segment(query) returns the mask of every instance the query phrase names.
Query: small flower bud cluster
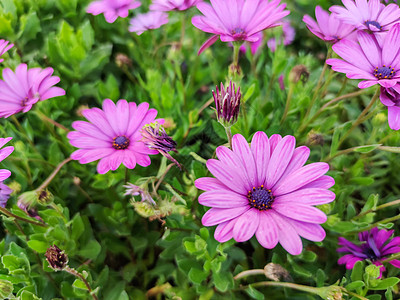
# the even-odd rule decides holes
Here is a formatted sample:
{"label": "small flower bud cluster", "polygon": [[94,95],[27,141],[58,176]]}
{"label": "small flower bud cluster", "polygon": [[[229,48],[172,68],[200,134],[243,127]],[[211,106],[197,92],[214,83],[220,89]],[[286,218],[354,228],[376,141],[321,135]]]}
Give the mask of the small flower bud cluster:
{"label": "small flower bud cluster", "polygon": [[216,88],[216,92],[212,91],[216,107],[218,121],[225,127],[230,127],[237,122],[240,106],[241,97],[240,86],[236,92],[234,83],[230,82],[226,90],[221,82],[220,89]]}

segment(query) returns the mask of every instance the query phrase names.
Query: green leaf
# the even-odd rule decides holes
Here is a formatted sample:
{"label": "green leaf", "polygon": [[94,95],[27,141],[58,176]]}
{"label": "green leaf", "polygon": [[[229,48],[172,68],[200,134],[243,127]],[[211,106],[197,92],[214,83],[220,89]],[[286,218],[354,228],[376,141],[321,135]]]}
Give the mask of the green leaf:
{"label": "green leaf", "polygon": [[371,177],[354,177],[350,179],[350,183],[352,183],[358,185],[367,186],[372,184],[373,182],[374,184],[374,179]]}
{"label": "green leaf", "polygon": [[263,300],[265,299],[264,294],[260,292],[251,286],[250,286],[245,290],[248,295],[253,299],[259,300]]}
{"label": "green leaf", "polygon": [[39,253],[44,253],[46,252],[48,247],[49,247],[48,243],[46,242],[35,240],[31,240],[27,242],[28,246],[35,251]]}
{"label": "green leaf", "polygon": [[376,149],[380,146],[382,145],[380,144],[375,144],[371,145],[368,145],[356,147],[354,150],[354,152],[365,153],[371,152],[372,151]]}
{"label": "green leaf", "polygon": [[364,269],[364,265],[363,261],[357,261],[354,266],[352,270],[351,277],[352,282],[362,280],[362,277]]}
{"label": "green leaf", "polygon": [[361,211],[362,212],[363,212],[367,211],[371,209],[375,209],[378,203],[379,199],[379,195],[377,194],[371,194],[368,198],[368,199]]}
{"label": "green leaf", "polygon": [[38,17],[37,16],[36,12],[30,12],[28,15],[24,15],[20,17],[20,31],[18,34],[19,38],[22,37],[21,40],[30,40],[35,38],[37,34],[41,31],[40,21]]}
{"label": "green leaf", "polygon": [[80,289],[87,290],[87,288],[85,284],[82,280],[78,279],[76,279],[73,284],[73,287]]}
{"label": "green leaf", "polygon": [[379,281],[377,285],[374,287],[370,287],[370,289],[375,290],[386,290],[386,289],[394,286],[398,283],[400,282],[400,279],[395,277],[391,277]]}
{"label": "green leaf", "polygon": [[194,268],[190,270],[188,274],[188,277],[190,281],[196,284],[200,284],[203,281],[208,277],[208,272],[206,272],[202,270],[195,268]]}
{"label": "green leaf", "polygon": [[336,128],[333,134],[331,146],[330,152],[330,156],[333,156],[337,151],[339,145],[338,145],[340,134],[341,129],[340,128]]}
{"label": "green leaf", "polygon": [[88,244],[78,252],[78,254],[86,258],[91,259],[95,259],[99,254],[101,250],[101,245],[95,240],[90,240]]}
{"label": "green leaf", "polygon": [[213,278],[215,287],[220,291],[222,292],[226,292],[233,282],[233,278],[232,278],[231,274],[216,272],[218,273],[213,273]]}
{"label": "green leaf", "polygon": [[352,282],[350,284],[346,285],[346,289],[349,290],[355,290],[359,288],[361,288],[365,286],[365,283],[362,281],[356,281]]}
{"label": "green leaf", "polygon": [[81,217],[79,213],[75,215],[72,221],[71,230],[71,239],[76,240],[78,240],[84,231],[85,227]]}
{"label": "green leaf", "polygon": [[243,102],[245,102],[253,95],[255,88],[256,84],[254,82],[247,90],[243,98]]}

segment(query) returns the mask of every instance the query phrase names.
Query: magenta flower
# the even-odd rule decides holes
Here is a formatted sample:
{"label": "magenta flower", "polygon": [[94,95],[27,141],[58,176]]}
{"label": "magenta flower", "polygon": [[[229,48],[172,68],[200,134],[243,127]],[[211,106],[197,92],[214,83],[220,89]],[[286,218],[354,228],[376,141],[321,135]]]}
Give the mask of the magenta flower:
{"label": "magenta flower", "polygon": [[283,36],[280,39],[272,38],[267,41],[267,45],[270,49],[273,52],[277,51],[276,50],[277,45],[280,45],[283,41],[283,45],[287,46],[291,44],[294,40],[295,36],[295,29],[291,26],[289,21],[283,21],[282,28],[283,32]]}
{"label": "magenta flower", "polygon": [[150,6],[150,10],[157,11],[168,11],[177,10],[181,11],[186,10],[190,8],[198,3],[202,1],[203,0],[153,0],[151,5]]}
{"label": "magenta flower", "polygon": [[[6,158],[14,151],[14,147],[12,146],[8,146],[0,150],[0,162],[4,160]],[[1,182],[8,178],[11,174],[12,173],[8,170],[4,169],[0,169],[0,182]],[[1,148],[8,142],[13,138],[11,137],[7,137],[9,138],[0,138],[0,148]]]}
{"label": "magenta flower", "polygon": [[208,169],[216,178],[200,178],[195,181],[195,187],[207,191],[200,195],[198,200],[200,204],[211,207],[201,219],[204,226],[217,226],[214,236],[219,242],[225,242],[233,238],[238,242],[243,242],[248,240],[255,234],[258,241],[263,247],[270,249],[275,247],[278,242],[291,254],[296,255],[300,254],[302,250],[302,242],[299,236],[314,241],[322,241],[325,237],[325,231],[319,224],[324,223],[327,218],[323,212],[312,206],[328,203],[334,200],[335,194],[327,189],[334,185],[333,177],[323,175],[329,170],[328,164],[320,162],[304,165],[309,156],[310,151],[308,147],[302,146],[295,149],[295,138],[291,136],[282,137],[276,134],[268,138],[264,132],[256,132],[250,146],[242,135],[236,134],[233,138],[233,151],[223,146],[218,147],[216,151],[218,159],[209,159],[206,164]]}
{"label": "magenta flower", "polygon": [[317,22],[312,18],[308,15],[303,16],[303,22],[306,23],[307,28],[315,35],[326,42],[335,43],[344,38],[348,37],[355,30],[355,26],[347,24],[337,18],[336,14],[330,14],[319,6],[316,6],[315,13],[316,18]]}
{"label": "magenta flower", "polygon": [[128,16],[130,10],[134,9],[140,6],[142,4],[136,0],[100,0],[96,1],[90,3],[86,11],[86,12],[94,15],[98,15],[102,13],[104,14],[105,19],[108,23],[112,23],[119,17],[124,18]]}
{"label": "magenta flower", "polygon": [[355,79],[366,79],[358,84],[358,88],[366,88],[378,84],[386,88],[392,87],[398,82],[400,82],[400,30],[400,24],[396,24],[385,36],[381,48],[374,36],[362,31],[357,32],[358,43],[345,39],[333,45],[332,48],[343,59],[328,59],[327,64],[331,65],[333,70],[340,72],[345,73],[348,78]]}
{"label": "magenta flower", "polygon": [[[149,103],[142,103],[138,106],[133,102],[128,103],[127,101],[122,99],[118,101],[116,105],[109,99],[104,99],[102,109],[94,108],[83,110],[82,114],[90,122],[80,121],[76,121],[71,124],[76,131],[69,132],[67,136],[74,147],[81,148],[71,154],[71,159],[78,160],[82,164],[89,163],[100,159],[97,168],[98,173],[104,174],[111,170],[116,170],[122,162],[129,170],[135,168],[136,164],[145,167],[151,164],[149,154],[157,154],[157,151],[148,149],[141,140],[141,130],[144,125],[154,122],[157,112],[155,109],[149,109]],[[163,119],[157,121],[162,124],[165,123]]]}
{"label": "magenta flower", "polygon": [[55,97],[65,95],[65,91],[61,88],[53,86],[60,81],[60,78],[56,76],[51,76],[54,70],[51,68],[42,69],[38,68],[28,69],[26,64],[20,64],[16,69],[15,74],[11,69],[7,68],[3,70],[3,80],[0,80],[0,117],[6,118],[21,111],[26,112],[30,110],[35,103]]}
{"label": "magenta flower", "polygon": [[168,14],[160,11],[150,11],[150,12],[143,14],[139,14],[135,17],[130,20],[130,24],[129,31],[132,32],[136,32],[137,35],[140,35],[145,31],[152,29],[156,29],[167,23],[168,23]]}
{"label": "magenta flower", "polygon": [[400,16],[400,9],[398,5],[392,3],[386,6],[379,1],[381,0],[358,0],[355,2],[351,0],[341,0],[345,7],[334,5],[329,10],[337,15],[337,18],[348,24],[355,26],[358,30],[368,30],[374,32],[388,31],[394,24],[399,22]]}
{"label": "magenta flower", "polygon": [[[0,56],[1,56],[14,46],[14,44],[9,44],[9,41],[3,40],[5,39],[0,39]],[[0,58],[0,63],[4,61],[5,60]]]}
{"label": "magenta flower", "polygon": [[388,109],[388,119],[389,127],[394,130],[399,130],[400,128],[400,83],[397,84],[391,88],[385,88],[381,87],[380,99],[383,105],[384,104]]}
{"label": "magenta flower", "polygon": [[12,193],[13,190],[6,185],[1,181],[0,182],[0,207],[6,208],[5,207],[6,205],[11,193]]}
{"label": "magenta flower", "polygon": [[211,38],[206,41],[199,49],[198,54],[199,54],[216,42],[219,36],[222,42],[242,41],[255,42],[261,39],[255,34],[268,28],[279,26],[282,18],[289,14],[289,11],[285,10],[286,4],[279,5],[280,0],[255,0],[251,1],[239,0],[211,0],[211,5],[203,2],[197,4],[197,8],[202,12],[204,16],[196,16],[192,18],[192,24],[200,30],[214,34]]}
{"label": "magenta flower", "polygon": [[[338,260],[338,264],[345,264],[347,269],[352,269],[357,261],[369,260],[374,264],[380,267],[380,279],[385,268],[382,263],[382,260],[386,259],[390,254],[400,253],[400,237],[390,238],[393,234],[394,230],[390,230],[388,231],[384,229],[380,230],[376,227],[368,231],[366,231],[359,233],[359,239],[362,243],[357,245],[349,241],[342,237],[339,237],[339,244],[341,248],[337,249],[338,252],[346,252],[351,253],[345,255]],[[400,267],[400,260],[392,260],[388,262],[399,269]]]}

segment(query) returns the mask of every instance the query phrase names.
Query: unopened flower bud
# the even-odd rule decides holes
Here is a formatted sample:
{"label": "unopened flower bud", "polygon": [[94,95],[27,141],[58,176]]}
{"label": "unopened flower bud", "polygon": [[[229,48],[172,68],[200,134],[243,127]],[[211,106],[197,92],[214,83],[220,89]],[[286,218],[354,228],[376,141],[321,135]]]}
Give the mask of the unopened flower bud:
{"label": "unopened flower bud", "polygon": [[68,262],[68,257],[65,253],[64,251],[63,251],[55,245],[49,247],[46,252],[45,255],[46,259],[48,262],[50,267],[56,271],[62,270],[67,266]]}
{"label": "unopened flower bud", "polygon": [[181,169],[180,165],[168,152],[172,151],[177,152],[176,147],[176,142],[169,136],[168,136],[163,127],[160,124],[156,123],[154,124],[150,124],[144,127],[141,132],[142,136],[142,141],[149,149],[156,150],[162,155],[171,161],[177,166]]}
{"label": "unopened flower bud", "polygon": [[308,135],[306,145],[307,143],[307,146],[321,145],[321,147],[324,143],[324,140],[323,135],[316,133],[313,131],[311,131]]}
{"label": "unopened flower bud", "polygon": [[38,214],[35,208],[34,207],[38,202],[38,195],[37,191],[33,190],[35,191],[29,191],[22,194],[21,194],[18,198],[17,206],[22,210],[29,216],[43,222],[43,220]]}
{"label": "unopened flower bud", "polygon": [[216,92],[212,91],[216,107],[217,117],[218,121],[225,127],[229,127],[236,123],[238,118],[239,113],[241,96],[240,86],[236,92],[235,86],[231,81],[225,90],[223,84],[220,85],[220,90],[216,86]]}
{"label": "unopened flower bud", "polygon": [[47,189],[44,189],[39,192],[37,192],[38,196],[38,202],[43,205],[46,205],[52,202],[53,202],[54,198],[53,194]]}
{"label": "unopened flower bud", "polygon": [[341,300],[343,299],[343,295],[342,290],[339,286],[334,285],[330,285],[332,286],[318,288],[319,292],[318,294],[322,299],[331,300]]}
{"label": "unopened flower bud", "polygon": [[293,67],[289,74],[289,81],[293,83],[297,83],[300,79],[303,83],[307,82],[308,79],[310,74],[306,66],[304,65],[297,65]]}
{"label": "unopened flower bud", "polygon": [[118,67],[129,66],[127,67],[132,67],[132,61],[129,57],[124,54],[120,53],[119,52],[116,56],[115,61]]}
{"label": "unopened flower bud", "polygon": [[[0,279],[0,299],[7,299],[11,298],[13,289],[13,285],[10,281],[6,280]],[[14,299],[13,297],[12,299]]]}

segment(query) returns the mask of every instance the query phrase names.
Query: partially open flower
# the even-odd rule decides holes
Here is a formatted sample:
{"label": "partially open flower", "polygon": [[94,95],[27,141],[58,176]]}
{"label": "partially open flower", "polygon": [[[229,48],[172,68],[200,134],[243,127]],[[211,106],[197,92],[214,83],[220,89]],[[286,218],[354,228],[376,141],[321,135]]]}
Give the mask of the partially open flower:
{"label": "partially open flower", "polygon": [[63,250],[62,250],[55,245],[49,247],[46,252],[45,255],[46,259],[48,262],[51,268],[57,271],[63,270],[66,267],[68,263],[68,257]]}
{"label": "partially open flower", "polygon": [[238,118],[239,113],[241,96],[240,86],[236,92],[235,86],[231,81],[226,90],[221,82],[220,91],[216,86],[216,92],[212,91],[216,107],[218,121],[225,127],[229,127],[236,123]]}
{"label": "partially open flower", "polygon": [[141,197],[141,202],[146,202],[151,204],[154,205],[156,204],[152,197],[151,196],[148,191],[143,188],[139,186],[137,186],[131,183],[127,183],[129,184],[122,186],[126,188],[125,196],[127,195],[136,196],[140,195]]}

